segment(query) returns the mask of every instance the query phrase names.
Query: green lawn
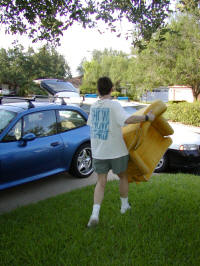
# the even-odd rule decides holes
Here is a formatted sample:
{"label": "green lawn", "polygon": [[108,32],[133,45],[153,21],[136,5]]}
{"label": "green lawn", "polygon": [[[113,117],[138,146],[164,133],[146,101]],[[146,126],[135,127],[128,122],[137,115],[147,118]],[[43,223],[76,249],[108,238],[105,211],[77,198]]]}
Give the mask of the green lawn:
{"label": "green lawn", "polygon": [[120,215],[120,204],[117,181],[109,182],[106,188],[105,196],[100,215],[100,222],[98,227],[89,229],[86,226],[91,212],[94,186],[90,186],[24,207],[19,208],[9,213],[0,216],[0,266],[45,265],[53,266],[70,265],[117,265],[155,266],[168,265],[200,265],[200,176],[186,174],[164,174],[153,176],[148,183],[130,184],[130,201],[133,209],[124,215]]}

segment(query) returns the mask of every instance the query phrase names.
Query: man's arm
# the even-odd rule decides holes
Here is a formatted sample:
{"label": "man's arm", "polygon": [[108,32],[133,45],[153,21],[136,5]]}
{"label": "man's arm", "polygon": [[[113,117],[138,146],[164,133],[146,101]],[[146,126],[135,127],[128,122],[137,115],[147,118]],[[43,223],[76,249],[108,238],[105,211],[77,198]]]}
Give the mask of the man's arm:
{"label": "man's arm", "polygon": [[155,115],[151,113],[153,112],[151,110],[148,114],[140,116],[136,115],[134,115],[130,116],[127,120],[126,118],[125,124],[133,124],[141,122],[148,121],[152,122],[155,118]]}

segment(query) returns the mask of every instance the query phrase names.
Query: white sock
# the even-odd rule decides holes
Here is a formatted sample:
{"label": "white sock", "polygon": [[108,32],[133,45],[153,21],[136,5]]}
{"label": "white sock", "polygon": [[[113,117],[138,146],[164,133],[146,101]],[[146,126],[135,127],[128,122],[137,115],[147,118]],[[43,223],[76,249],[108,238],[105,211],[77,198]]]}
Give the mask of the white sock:
{"label": "white sock", "polygon": [[120,196],[122,206],[126,206],[129,205],[128,201],[128,197],[125,198],[121,197]]}
{"label": "white sock", "polygon": [[99,213],[101,205],[99,204],[94,204],[93,207],[92,216],[98,217],[99,215]]}

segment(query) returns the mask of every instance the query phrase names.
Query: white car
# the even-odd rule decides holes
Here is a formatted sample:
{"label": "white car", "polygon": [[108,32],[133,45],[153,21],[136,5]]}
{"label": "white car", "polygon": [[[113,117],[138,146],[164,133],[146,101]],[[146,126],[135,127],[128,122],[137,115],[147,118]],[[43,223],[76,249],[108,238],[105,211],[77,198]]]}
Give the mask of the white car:
{"label": "white car", "polygon": [[35,83],[39,85],[40,85],[40,87],[47,91],[49,95],[50,94],[53,95],[55,99],[55,102],[59,102],[58,103],[62,101],[62,98],[68,104],[72,104],[81,105],[81,104],[83,100],[79,93],[79,90],[73,86],[73,84],[69,82],[64,81],[57,79],[41,79],[37,80],[34,80]]}
{"label": "white car", "polygon": [[[170,123],[174,131],[174,134],[170,136],[173,142],[169,147],[164,155],[159,162],[154,171],[158,173],[163,172],[172,168],[183,169],[194,169],[200,167],[200,134],[193,132],[186,126],[179,124],[174,123]],[[145,105],[137,105],[133,103],[125,103],[121,104],[128,113],[133,114],[137,110],[141,108],[145,107]]]}
{"label": "white car", "polygon": [[[174,134],[170,136],[173,142],[167,150],[156,167],[155,172],[159,173],[170,169],[171,168],[175,168],[182,169],[186,168],[191,169],[200,167],[200,129],[199,134],[191,131],[189,128],[183,125],[174,123],[170,123],[174,130]],[[127,101],[122,96],[120,100],[118,100],[123,107],[130,115],[147,105]],[[88,101],[84,101],[81,107],[88,113],[90,109],[91,103]]]}
{"label": "white car", "polygon": [[[129,101],[128,98],[129,97],[118,97],[117,99],[113,99],[114,101],[118,101],[126,111],[127,112],[131,114],[132,114],[138,110],[146,106],[146,105]],[[99,100],[99,98],[97,94],[86,94],[84,97],[83,101],[81,105],[81,107],[84,111],[88,113],[90,112],[90,108],[92,104],[98,100]]]}
{"label": "white car", "polygon": [[196,133],[192,131],[187,127],[183,125],[174,123],[170,123],[173,129],[174,129],[174,133],[171,137],[173,142],[168,149],[158,164],[155,170],[155,172],[162,172],[170,168],[174,168],[183,169],[185,168],[190,169],[194,169],[200,167],[200,134]]}

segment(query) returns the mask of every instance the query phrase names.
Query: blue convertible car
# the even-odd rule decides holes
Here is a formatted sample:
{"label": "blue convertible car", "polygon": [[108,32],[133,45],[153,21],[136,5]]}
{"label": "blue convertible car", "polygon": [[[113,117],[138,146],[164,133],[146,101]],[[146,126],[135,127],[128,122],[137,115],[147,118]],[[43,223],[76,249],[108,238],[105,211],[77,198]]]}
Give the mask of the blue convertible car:
{"label": "blue convertible car", "polygon": [[68,171],[78,177],[88,177],[93,171],[90,144],[90,135],[89,128],[86,124],[87,118],[87,114],[82,110],[79,107],[53,103],[36,101],[32,99],[24,99],[21,101],[10,103],[4,103],[4,99],[1,99],[0,103],[0,190],[38,179],[64,171]]}

